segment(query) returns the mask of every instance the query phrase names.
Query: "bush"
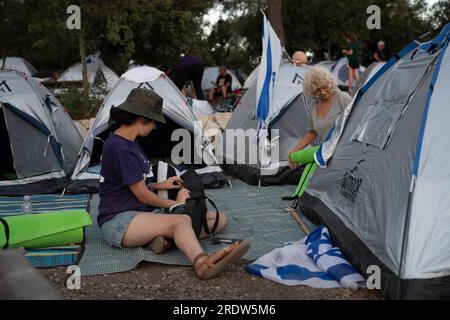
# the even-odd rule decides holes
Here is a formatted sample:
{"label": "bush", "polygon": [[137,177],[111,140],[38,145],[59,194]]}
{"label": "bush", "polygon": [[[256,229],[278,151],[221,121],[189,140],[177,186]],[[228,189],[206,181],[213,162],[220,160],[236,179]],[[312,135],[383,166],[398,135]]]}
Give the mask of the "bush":
{"label": "bush", "polygon": [[66,84],[57,91],[60,91],[58,97],[60,101],[74,120],[88,119],[94,117],[101,105],[103,100],[107,93],[106,83],[97,83],[90,87],[89,92],[89,96],[86,98],[83,94],[83,90],[78,83],[76,84]]}

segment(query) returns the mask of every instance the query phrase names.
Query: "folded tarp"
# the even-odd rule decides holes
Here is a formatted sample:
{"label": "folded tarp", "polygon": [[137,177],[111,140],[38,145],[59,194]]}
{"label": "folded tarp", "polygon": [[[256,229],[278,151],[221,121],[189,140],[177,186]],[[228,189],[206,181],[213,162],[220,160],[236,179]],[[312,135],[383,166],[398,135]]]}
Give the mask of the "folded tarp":
{"label": "folded tarp", "polygon": [[68,244],[81,243],[83,239],[83,227],[92,225],[92,220],[88,213],[84,210],[68,210],[61,212],[54,212],[15,216],[0,218],[0,248],[13,248],[17,247],[34,248],[41,248],[55,246],[60,246]]}

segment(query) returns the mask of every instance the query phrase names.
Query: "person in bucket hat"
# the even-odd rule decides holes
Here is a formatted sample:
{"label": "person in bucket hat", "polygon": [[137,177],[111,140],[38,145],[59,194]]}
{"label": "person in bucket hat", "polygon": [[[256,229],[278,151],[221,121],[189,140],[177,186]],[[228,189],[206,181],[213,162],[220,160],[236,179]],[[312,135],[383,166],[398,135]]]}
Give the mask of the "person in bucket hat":
{"label": "person in bucket hat", "polygon": [[[172,208],[180,208],[190,196],[190,191],[184,188],[182,179],[176,176],[159,183],[152,183],[153,174],[151,165],[144,151],[137,141],[137,137],[146,138],[156,127],[157,123],[166,124],[163,112],[163,99],[151,90],[138,88],[132,90],[124,103],[110,109],[110,137],[104,142],[101,163],[99,195],[100,197],[98,222],[104,238],[110,246],[120,248],[148,247],[157,254],[165,253],[174,244],[192,262],[196,275],[204,280],[217,276],[228,265],[236,261],[246,253],[250,246],[248,240],[238,241],[226,248],[209,255],[204,252],[193,228],[191,218],[185,214],[163,214],[172,212]],[[179,190],[175,200],[159,197],[154,191],[171,189]],[[224,213],[219,213],[217,232],[222,231],[228,222]],[[207,224],[213,226],[216,219],[216,212],[207,212]],[[206,232],[202,230],[199,238],[206,237]]]}

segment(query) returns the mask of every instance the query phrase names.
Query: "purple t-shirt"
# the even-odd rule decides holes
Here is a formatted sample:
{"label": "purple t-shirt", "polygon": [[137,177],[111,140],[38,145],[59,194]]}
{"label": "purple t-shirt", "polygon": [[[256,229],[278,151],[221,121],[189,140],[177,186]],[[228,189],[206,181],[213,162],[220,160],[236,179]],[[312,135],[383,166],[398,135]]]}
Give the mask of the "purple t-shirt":
{"label": "purple t-shirt", "polygon": [[153,175],[151,169],[151,165],[143,150],[140,145],[136,142],[131,141],[113,133],[109,137],[104,144],[101,163],[99,195],[100,197],[98,222],[100,226],[104,223],[120,213],[131,210],[140,211],[154,211],[153,207],[140,203],[128,186],[136,183],[145,179],[147,184],[149,184]]}

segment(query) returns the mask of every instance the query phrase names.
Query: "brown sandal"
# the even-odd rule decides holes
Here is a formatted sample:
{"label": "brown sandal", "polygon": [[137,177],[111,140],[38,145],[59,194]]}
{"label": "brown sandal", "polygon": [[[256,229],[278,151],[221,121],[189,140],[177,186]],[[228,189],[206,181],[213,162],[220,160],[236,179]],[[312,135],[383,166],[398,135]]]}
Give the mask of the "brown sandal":
{"label": "brown sandal", "polygon": [[150,248],[155,254],[159,255],[164,253],[168,251],[172,246],[170,239],[168,239],[163,236],[157,236],[148,244],[148,248]]}
{"label": "brown sandal", "polygon": [[200,279],[204,280],[208,280],[215,277],[224,270],[226,266],[232,264],[238,260],[247,252],[250,247],[250,242],[247,240],[243,240],[243,241],[235,243],[225,248],[210,255],[205,254],[207,253],[202,253],[195,258],[194,263],[194,267],[196,274]]}

